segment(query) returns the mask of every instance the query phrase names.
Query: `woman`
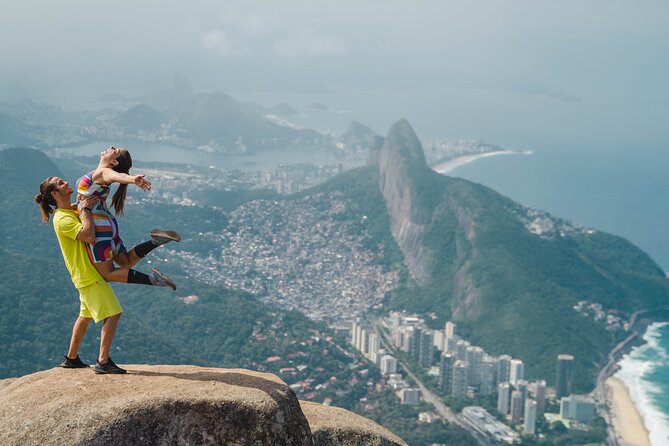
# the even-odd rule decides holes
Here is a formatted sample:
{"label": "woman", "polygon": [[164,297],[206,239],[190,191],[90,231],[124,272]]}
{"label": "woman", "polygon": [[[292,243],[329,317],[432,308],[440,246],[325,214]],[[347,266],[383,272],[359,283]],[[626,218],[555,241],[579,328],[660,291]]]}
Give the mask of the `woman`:
{"label": "woman", "polygon": [[[157,286],[167,286],[175,290],[176,286],[171,279],[154,268],[151,276],[131,269],[135,265],[152,250],[171,241],[180,241],[180,235],[173,231],[166,231],[155,229],[151,232],[151,240],[140,244],[127,251],[119,235],[117,220],[107,207],[106,201],[113,183],[120,184],[112,199],[112,206],[116,215],[122,217],[128,184],[133,184],[145,191],[151,190],[151,183],[141,175],[130,175],[129,171],[132,166],[132,158],[126,149],[112,147],[101,153],[100,161],[96,169],[81,177],[77,182],[78,198],[93,196],[99,197],[99,201],[91,209],[95,227],[95,244],[87,244],[87,250],[91,261],[102,277],[109,282],[133,283]],[[80,211],[84,211],[81,205],[82,201],[78,199]],[[114,262],[121,267],[116,268]]]}

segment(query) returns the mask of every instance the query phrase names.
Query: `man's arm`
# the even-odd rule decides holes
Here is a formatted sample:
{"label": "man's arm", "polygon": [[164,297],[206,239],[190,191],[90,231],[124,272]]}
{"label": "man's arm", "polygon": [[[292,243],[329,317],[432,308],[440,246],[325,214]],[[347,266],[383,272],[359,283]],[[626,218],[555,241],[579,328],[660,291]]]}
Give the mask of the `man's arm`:
{"label": "man's arm", "polygon": [[87,197],[80,202],[80,209],[79,218],[82,224],[82,228],[77,235],[76,239],[91,244],[95,244],[95,228],[91,208],[99,199],[96,197]]}

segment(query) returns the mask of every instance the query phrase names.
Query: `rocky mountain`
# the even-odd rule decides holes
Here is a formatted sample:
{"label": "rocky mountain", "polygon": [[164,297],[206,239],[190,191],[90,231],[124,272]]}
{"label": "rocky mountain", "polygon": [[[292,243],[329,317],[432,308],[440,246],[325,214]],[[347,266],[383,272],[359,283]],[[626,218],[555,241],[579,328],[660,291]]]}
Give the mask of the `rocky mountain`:
{"label": "rocky mountain", "polygon": [[177,366],[130,365],[125,376],[100,376],[87,369],[66,370],[57,368],[14,379],[0,380],[0,443],[7,445],[41,444],[46,445],[179,444],[216,445],[313,445],[334,446],[360,444],[391,446],[406,445],[401,439],[388,430],[369,420],[345,410],[299,401],[290,387],[274,375],[246,370]]}
{"label": "rocky mountain", "polygon": [[612,343],[612,337],[603,327],[585,319],[571,308],[580,300],[598,302],[607,310],[630,314],[636,310],[669,305],[669,283],[658,265],[645,253],[620,237],[578,226],[542,212],[527,208],[482,185],[437,174],[427,166],[420,142],[407,121],[399,121],[390,129],[375,166],[379,188],[389,216],[391,232],[403,254],[412,279],[406,288],[398,291],[391,300],[395,306],[430,311],[459,321],[471,339],[493,353],[506,352],[525,360],[528,375],[552,376],[556,354],[571,351],[577,358],[576,380],[584,387],[591,381],[597,365]]}

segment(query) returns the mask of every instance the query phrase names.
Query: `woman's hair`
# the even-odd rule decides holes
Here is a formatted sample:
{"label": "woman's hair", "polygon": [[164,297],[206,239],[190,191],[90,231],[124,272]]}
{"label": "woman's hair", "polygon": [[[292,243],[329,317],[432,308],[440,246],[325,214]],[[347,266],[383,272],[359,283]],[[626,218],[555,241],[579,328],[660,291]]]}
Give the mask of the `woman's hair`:
{"label": "woman's hair", "polygon": [[41,216],[43,223],[47,223],[50,217],[53,212],[52,206],[56,206],[55,200],[51,194],[54,191],[56,191],[56,185],[53,183],[51,181],[53,177],[47,177],[40,185],[40,193],[35,195],[35,202],[39,204],[40,208]]}
{"label": "woman's hair", "polygon": [[[113,167],[114,171],[121,173],[129,174],[129,171],[132,166],[132,159],[129,152],[124,148],[118,148],[119,153],[116,159],[117,165]],[[127,190],[127,184],[119,184],[118,188],[112,198],[112,205],[117,216],[122,217]]]}

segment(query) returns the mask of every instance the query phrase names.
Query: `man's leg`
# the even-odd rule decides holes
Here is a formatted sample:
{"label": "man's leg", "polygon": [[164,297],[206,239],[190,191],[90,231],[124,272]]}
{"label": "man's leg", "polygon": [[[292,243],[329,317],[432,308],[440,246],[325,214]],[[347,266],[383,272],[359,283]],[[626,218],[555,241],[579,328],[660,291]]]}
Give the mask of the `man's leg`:
{"label": "man's leg", "polygon": [[98,362],[102,364],[106,363],[109,357],[109,354],[112,342],[121,314],[117,314],[108,318],[104,320],[101,332],[100,350],[99,353]]}
{"label": "man's leg", "polygon": [[69,359],[75,359],[77,356],[79,347],[83,339],[89,324],[92,318],[86,318],[79,316],[75,322],[73,326],[71,341],[67,355]]}

